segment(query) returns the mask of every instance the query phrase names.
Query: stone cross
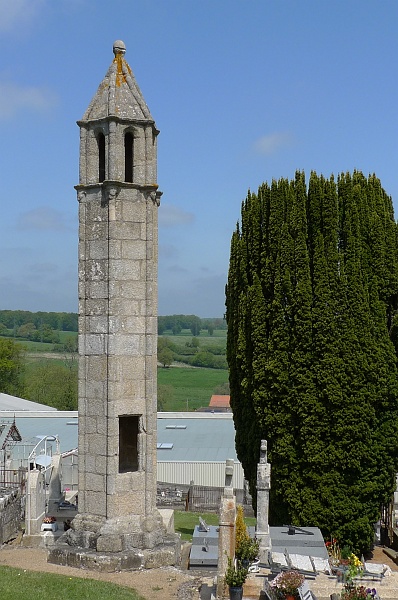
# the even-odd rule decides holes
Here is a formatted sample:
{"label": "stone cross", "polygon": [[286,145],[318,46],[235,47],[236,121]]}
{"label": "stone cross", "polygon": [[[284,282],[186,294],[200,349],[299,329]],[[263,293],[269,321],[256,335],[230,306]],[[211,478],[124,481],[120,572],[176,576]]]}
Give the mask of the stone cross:
{"label": "stone cross", "polygon": [[227,458],[225,470],[225,485],[220,505],[219,535],[218,542],[218,558],[217,581],[217,598],[222,598],[224,591],[224,578],[228,563],[228,557],[234,560],[235,550],[235,531],[236,509],[236,499],[233,490],[233,480],[234,461]]}
{"label": "stone cross", "polygon": [[259,552],[260,563],[268,564],[268,554],[271,549],[271,543],[269,527],[269,492],[271,485],[271,466],[267,461],[267,440],[261,440],[260,449],[260,457],[257,469],[257,512],[256,535],[260,545]]}

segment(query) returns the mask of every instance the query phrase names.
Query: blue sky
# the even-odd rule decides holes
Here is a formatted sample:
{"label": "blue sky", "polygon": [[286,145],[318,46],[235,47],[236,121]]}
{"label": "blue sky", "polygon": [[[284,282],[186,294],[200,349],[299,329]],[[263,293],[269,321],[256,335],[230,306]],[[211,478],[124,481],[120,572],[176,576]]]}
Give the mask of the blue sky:
{"label": "blue sky", "polygon": [[77,203],[74,185],[78,183],[79,120],[113,60],[112,43],[121,38],[127,46],[126,56],[159,129],[158,182],[163,193],[159,216],[159,314],[196,314],[202,317],[223,316],[231,234],[240,216],[240,208],[249,188],[255,192],[263,181],[293,176],[296,169],[330,175],[359,168],[366,175],[375,171],[398,211],[398,93],[398,0],[90,0],[0,0],[0,150],[2,195],[0,225],[0,309],[77,311]]}

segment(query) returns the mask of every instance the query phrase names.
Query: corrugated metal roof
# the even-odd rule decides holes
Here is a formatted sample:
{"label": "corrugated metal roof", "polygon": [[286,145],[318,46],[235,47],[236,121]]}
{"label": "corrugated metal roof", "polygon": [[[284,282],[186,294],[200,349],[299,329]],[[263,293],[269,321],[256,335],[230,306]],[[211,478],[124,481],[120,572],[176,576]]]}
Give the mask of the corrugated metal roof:
{"label": "corrugated metal roof", "polygon": [[[224,461],[228,459],[237,460],[235,445],[235,431],[231,413],[214,414],[210,413],[158,413],[157,424],[158,428],[157,443],[173,443],[172,449],[162,450],[157,451],[157,461]],[[176,428],[169,427],[176,424]]]}
{"label": "corrugated metal roof", "polygon": [[[158,449],[157,454],[158,461],[194,461],[217,462],[229,459],[237,460],[235,448],[235,434],[232,414],[192,413],[158,413],[157,425],[158,429],[157,443],[173,444],[172,449]],[[78,446],[78,427],[69,423],[76,423],[77,411],[39,411],[35,403],[28,403],[34,406],[35,412],[30,412],[25,409],[21,411],[15,410],[15,417],[17,426],[24,441],[32,439],[36,436],[55,435],[59,436],[61,452],[65,452]],[[14,413],[0,411],[0,420],[13,419]]]}

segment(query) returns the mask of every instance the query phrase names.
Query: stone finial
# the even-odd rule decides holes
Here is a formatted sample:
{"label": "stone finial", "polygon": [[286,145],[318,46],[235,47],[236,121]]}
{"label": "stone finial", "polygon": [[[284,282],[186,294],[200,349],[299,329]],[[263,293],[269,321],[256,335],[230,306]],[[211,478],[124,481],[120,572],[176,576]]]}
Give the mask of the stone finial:
{"label": "stone finial", "polygon": [[126,51],[126,47],[123,41],[119,40],[116,40],[113,45],[113,51],[116,57],[119,53],[120,54],[124,55]]}
{"label": "stone finial", "polygon": [[267,463],[267,440],[261,440],[260,451],[260,463],[262,464]]}
{"label": "stone finial", "polygon": [[234,463],[233,459],[228,459],[226,460],[225,473],[225,487],[232,487],[232,482],[234,470]]}

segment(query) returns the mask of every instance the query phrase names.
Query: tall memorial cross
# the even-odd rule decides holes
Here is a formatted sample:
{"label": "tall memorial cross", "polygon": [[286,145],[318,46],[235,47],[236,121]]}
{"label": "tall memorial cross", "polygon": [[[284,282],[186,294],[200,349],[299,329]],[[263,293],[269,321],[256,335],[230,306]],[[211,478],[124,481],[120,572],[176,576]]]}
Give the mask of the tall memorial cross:
{"label": "tall memorial cross", "polygon": [[260,563],[268,564],[268,554],[271,549],[271,542],[269,526],[269,493],[271,485],[271,466],[268,462],[267,457],[267,440],[261,440],[260,449],[260,455],[259,462],[257,466],[257,498],[256,531],[256,537],[259,542],[259,553]]}

